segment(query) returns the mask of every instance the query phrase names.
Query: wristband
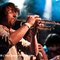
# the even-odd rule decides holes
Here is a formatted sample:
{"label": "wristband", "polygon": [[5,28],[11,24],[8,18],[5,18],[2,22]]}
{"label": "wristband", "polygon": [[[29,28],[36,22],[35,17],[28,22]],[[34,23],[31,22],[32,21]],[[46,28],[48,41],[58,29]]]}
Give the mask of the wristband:
{"label": "wristband", "polygon": [[31,24],[27,23],[24,24],[29,28],[31,27]]}

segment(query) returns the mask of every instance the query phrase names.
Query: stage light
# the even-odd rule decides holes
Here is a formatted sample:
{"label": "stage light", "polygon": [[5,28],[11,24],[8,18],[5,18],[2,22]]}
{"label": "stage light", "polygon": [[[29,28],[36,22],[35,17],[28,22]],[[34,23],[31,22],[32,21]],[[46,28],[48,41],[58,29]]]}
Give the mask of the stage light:
{"label": "stage light", "polygon": [[9,0],[9,2],[13,2],[16,6],[17,5],[18,8],[21,9],[23,8],[23,5],[25,0]]}

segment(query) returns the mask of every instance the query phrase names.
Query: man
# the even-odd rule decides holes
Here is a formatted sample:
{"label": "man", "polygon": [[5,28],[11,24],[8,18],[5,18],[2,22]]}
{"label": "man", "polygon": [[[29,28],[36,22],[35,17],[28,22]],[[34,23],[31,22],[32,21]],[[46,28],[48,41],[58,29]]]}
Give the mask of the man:
{"label": "man", "polygon": [[52,60],[60,60],[60,36],[58,34],[54,33],[53,34],[49,34],[46,39],[46,42],[45,43],[48,49],[47,55],[48,53],[48,58]]}
{"label": "man", "polygon": [[[14,26],[17,18],[17,14],[18,14],[19,10],[14,4],[9,2],[9,3],[6,3],[2,5],[2,6],[0,7],[0,57],[1,57],[1,59],[9,60],[10,59],[10,60],[17,60],[19,58],[16,56],[17,54],[16,50],[14,45],[17,44],[24,36],[26,34],[30,27],[37,23],[36,23],[38,20],[41,20],[38,15],[31,15],[27,17],[27,20],[26,23],[25,23],[20,27],[17,30],[13,29],[14,24]],[[44,24],[41,24],[41,26]],[[14,51],[15,51],[15,54]],[[13,55],[11,56],[11,55]],[[8,57],[6,58],[6,57]],[[10,57],[12,57],[10,58]],[[40,22],[41,23],[41,22]],[[6,55],[7,54],[7,55]],[[12,58],[13,57],[13,58]]]}

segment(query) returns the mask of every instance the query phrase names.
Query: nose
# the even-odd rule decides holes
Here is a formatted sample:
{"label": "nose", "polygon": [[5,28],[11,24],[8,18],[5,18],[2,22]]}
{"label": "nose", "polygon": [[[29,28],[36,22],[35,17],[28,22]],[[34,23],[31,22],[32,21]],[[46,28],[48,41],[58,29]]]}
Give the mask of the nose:
{"label": "nose", "polygon": [[13,14],[13,17],[17,17],[15,16],[17,15],[15,11]]}
{"label": "nose", "polygon": [[16,15],[13,15],[14,18],[16,18]]}

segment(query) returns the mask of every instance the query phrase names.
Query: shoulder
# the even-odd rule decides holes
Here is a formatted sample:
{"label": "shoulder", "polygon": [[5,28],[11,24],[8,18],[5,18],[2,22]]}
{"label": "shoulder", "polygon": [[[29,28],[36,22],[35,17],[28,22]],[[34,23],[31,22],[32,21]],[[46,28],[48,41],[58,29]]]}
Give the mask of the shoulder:
{"label": "shoulder", "polygon": [[4,29],[3,30],[3,25],[0,25],[0,31],[1,33]]}
{"label": "shoulder", "polygon": [[49,60],[60,60],[60,55],[58,55],[56,56]]}
{"label": "shoulder", "polygon": [[9,35],[9,31],[8,33],[9,29],[8,28],[2,25],[0,25],[0,36],[8,36]]}

